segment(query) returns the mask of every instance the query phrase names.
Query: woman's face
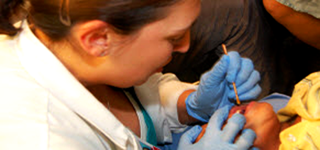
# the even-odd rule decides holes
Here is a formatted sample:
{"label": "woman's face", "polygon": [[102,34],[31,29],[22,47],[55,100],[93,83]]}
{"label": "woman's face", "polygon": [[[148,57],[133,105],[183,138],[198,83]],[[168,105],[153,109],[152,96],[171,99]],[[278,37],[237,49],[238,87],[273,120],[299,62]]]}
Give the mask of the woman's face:
{"label": "woman's face", "polygon": [[236,106],[232,108],[229,114],[230,116],[236,112],[239,111],[246,117],[246,123],[244,127],[245,128],[249,128],[253,130],[254,130],[257,135],[257,137],[254,143],[254,146],[260,148],[261,150],[266,149],[266,150],[273,149],[270,147],[275,146],[279,146],[279,135],[281,128],[280,122],[279,122],[275,113],[271,105],[267,103],[263,102],[250,102],[249,104],[240,106]]}
{"label": "woman's face", "polygon": [[111,85],[119,87],[129,87],[135,85],[139,85],[145,82],[148,78],[150,76],[156,72],[161,72],[164,66],[169,63],[173,52],[180,52],[184,53],[188,50],[190,41],[190,28],[192,24],[196,19],[199,14],[201,6],[200,0],[184,0],[172,6],[171,6],[169,15],[165,18],[147,25],[140,30],[135,37],[120,44],[114,52],[109,57],[112,63],[113,68],[112,73],[112,82],[108,81]]}

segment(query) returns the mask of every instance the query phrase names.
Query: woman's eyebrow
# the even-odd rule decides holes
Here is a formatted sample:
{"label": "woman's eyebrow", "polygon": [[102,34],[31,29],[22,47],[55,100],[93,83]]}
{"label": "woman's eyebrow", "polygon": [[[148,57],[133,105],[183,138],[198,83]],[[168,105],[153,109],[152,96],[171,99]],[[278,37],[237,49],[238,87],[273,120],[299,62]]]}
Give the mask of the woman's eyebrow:
{"label": "woman's eyebrow", "polygon": [[193,22],[191,22],[193,23],[188,26],[180,29],[178,29],[174,30],[174,33],[180,33],[184,32],[189,29],[195,24],[196,20]]}
{"label": "woman's eyebrow", "polygon": [[188,26],[183,28],[174,30],[173,33],[174,34],[180,34],[185,32],[191,28],[193,24],[192,24]]}
{"label": "woman's eyebrow", "polygon": [[173,35],[177,35],[185,33],[189,28],[185,28],[185,29],[176,30],[171,34]]}

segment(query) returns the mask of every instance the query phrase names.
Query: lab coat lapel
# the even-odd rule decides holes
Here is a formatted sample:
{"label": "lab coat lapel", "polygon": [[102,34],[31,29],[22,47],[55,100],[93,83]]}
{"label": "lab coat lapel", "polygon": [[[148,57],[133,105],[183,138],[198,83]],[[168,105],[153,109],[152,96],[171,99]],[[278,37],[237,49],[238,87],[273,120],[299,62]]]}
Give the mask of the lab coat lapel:
{"label": "lab coat lapel", "polygon": [[33,34],[26,23],[24,23],[22,32],[18,36],[17,52],[22,64],[26,69],[30,75],[34,77],[42,86],[48,90],[57,98],[76,113],[78,114],[107,137],[118,146],[124,149],[128,149],[128,146],[133,149],[137,149],[137,145],[133,133],[126,128],[90,93],[88,91],[63,65]]}

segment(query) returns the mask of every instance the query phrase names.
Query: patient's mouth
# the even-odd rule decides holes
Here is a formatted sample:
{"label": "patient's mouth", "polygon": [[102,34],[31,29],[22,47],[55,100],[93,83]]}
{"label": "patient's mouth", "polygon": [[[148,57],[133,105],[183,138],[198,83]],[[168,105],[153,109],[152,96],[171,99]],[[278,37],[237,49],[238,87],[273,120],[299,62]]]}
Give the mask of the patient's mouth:
{"label": "patient's mouth", "polygon": [[230,117],[234,114],[237,113],[244,114],[248,105],[249,104],[243,104],[239,106],[236,106],[232,107],[232,108],[229,113],[229,117]]}

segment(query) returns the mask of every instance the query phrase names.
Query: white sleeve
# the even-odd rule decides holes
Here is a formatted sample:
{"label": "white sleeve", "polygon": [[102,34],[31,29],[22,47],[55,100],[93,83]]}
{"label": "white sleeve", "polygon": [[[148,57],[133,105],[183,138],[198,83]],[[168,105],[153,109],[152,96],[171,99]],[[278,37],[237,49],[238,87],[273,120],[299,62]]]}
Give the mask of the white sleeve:
{"label": "white sleeve", "polygon": [[149,78],[147,82],[140,86],[135,86],[135,91],[141,103],[151,117],[156,131],[158,143],[162,143],[171,142],[172,140],[171,132],[182,132],[187,126],[180,123],[178,119],[177,106],[177,102],[180,95],[185,91],[191,89],[196,89],[197,86],[189,83],[181,82],[175,75],[170,73],[165,74],[157,73]]}
{"label": "white sleeve", "polygon": [[320,0],[277,0],[278,2],[291,8],[297,11],[309,14],[318,19],[320,19]]}

